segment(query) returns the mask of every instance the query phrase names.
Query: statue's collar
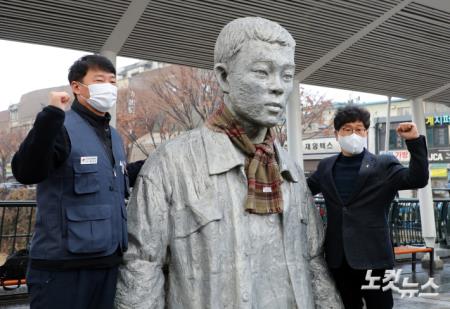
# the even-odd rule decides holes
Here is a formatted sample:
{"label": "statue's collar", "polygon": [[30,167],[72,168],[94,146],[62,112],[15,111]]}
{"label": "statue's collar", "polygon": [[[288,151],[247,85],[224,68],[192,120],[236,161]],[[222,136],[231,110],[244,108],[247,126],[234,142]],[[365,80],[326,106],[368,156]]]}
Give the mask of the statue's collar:
{"label": "statue's collar", "polygon": [[[245,163],[245,155],[240,152],[232,143],[226,134],[218,132],[215,132],[205,126],[201,127],[201,132],[206,154],[209,173],[211,175],[224,173],[232,169],[237,166],[243,166]],[[295,165],[286,152],[276,140],[274,144],[277,155],[278,161],[283,178],[289,181],[298,182],[298,170]]]}

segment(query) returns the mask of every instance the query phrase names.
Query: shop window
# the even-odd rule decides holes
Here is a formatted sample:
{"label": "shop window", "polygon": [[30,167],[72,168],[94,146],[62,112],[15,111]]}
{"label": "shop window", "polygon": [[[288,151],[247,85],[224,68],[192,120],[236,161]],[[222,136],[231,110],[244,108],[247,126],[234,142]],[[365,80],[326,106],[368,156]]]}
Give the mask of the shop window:
{"label": "shop window", "polygon": [[448,147],[449,143],[449,130],[448,126],[435,126],[431,127],[427,127],[427,138],[429,146],[430,147]]}

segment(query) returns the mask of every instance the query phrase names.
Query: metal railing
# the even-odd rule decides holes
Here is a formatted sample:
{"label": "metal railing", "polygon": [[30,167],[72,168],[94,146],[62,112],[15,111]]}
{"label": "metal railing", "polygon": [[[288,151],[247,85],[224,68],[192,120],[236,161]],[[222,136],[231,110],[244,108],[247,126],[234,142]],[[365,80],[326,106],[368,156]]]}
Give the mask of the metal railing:
{"label": "metal railing", "polygon": [[[18,250],[27,248],[32,236],[35,219],[35,213],[36,201],[0,201],[0,254],[9,255]],[[418,199],[396,199],[392,204],[389,213],[389,222],[391,233],[391,238],[394,245],[424,245],[421,229],[420,212]],[[446,246],[450,246],[450,199],[435,199],[434,204],[436,223],[436,231],[437,237],[436,241]],[[323,198],[316,198],[315,201],[321,215],[325,223],[327,219],[326,212],[326,207]]]}
{"label": "metal railing", "polygon": [[32,232],[35,220],[35,213],[36,201],[0,201],[0,254],[9,255],[21,249],[27,248],[32,236]]}
{"label": "metal railing", "polygon": [[[407,245],[424,245],[424,241],[422,234],[420,215],[420,207],[418,199],[395,199],[392,204],[389,211],[388,220],[391,233],[391,239],[394,246]],[[450,215],[449,211],[450,201],[449,199],[434,199],[434,205],[436,225],[436,242],[444,246],[450,246]],[[324,199],[319,197],[314,200],[324,221],[325,225],[327,221],[326,211],[326,207]]]}

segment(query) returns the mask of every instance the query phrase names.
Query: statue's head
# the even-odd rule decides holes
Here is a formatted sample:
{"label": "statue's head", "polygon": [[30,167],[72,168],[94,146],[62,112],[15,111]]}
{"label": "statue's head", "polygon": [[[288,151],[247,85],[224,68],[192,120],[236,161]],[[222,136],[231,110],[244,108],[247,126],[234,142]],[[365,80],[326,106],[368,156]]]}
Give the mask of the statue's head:
{"label": "statue's head", "polygon": [[272,127],[280,123],[283,118],[287,100],[292,90],[295,65],[294,60],[295,42],[289,32],[277,23],[258,17],[247,17],[233,20],[224,27],[217,38],[214,57],[215,63],[214,69],[221,88],[224,93],[224,99],[226,104],[237,117],[258,126]]}

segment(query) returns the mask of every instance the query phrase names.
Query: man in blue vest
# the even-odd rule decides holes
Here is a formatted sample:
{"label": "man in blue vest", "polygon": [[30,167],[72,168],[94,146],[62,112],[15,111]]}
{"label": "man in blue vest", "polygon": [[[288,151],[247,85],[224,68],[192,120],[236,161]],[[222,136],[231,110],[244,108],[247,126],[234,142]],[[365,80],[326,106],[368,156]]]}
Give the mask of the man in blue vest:
{"label": "man in blue vest", "polygon": [[[107,58],[97,55],[88,55],[79,59],[71,66],[68,77],[75,99],[70,109],[69,95],[64,92],[51,92],[49,105],[38,114],[33,127],[12,160],[13,175],[23,184],[37,184],[37,208],[35,229],[30,250],[30,261],[27,279],[32,309],[91,308],[112,308],[114,299],[118,266],[122,260],[122,254],[127,248],[127,237],[125,200],[128,184],[126,158],[122,141],[116,130],[109,125],[110,116],[107,112],[116,102],[117,94],[115,68]],[[143,162],[138,162],[131,167],[133,180]]]}

